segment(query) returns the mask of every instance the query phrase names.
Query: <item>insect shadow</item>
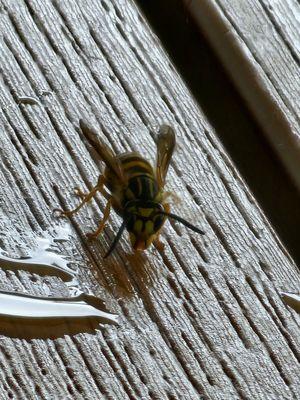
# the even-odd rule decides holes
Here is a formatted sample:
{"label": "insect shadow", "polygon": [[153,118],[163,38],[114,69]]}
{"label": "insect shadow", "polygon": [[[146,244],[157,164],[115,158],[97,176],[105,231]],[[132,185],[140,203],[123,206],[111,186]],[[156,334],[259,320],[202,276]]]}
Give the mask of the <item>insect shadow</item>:
{"label": "insect shadow", "polygon": [[[114,256],[104,259],[100,257],[93,261],[94,267],[97,271],[101,271],[101,283],[108,292],[118,299],[125,298],[129,299],[138,295],[138,292],[146,290],[152,287],[160,280],[161,272],[157,265],[153,265],[151,254],[142,252],[129,253],[120,249],[114,253]],[[93,254],[95,250],[98,254],[100,251],[97,242],[88,243]]]}

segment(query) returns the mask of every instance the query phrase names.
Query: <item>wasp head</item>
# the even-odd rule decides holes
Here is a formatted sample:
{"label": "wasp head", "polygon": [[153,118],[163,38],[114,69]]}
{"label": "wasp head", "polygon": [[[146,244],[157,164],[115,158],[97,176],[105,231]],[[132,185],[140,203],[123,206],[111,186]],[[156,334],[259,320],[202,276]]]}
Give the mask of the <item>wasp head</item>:
{"label": "wasp head", "polygon": [[130,201],[125,208],[126,228],[129,233],[132,247],[135,250],[143,250],[149,247],[157,236],[159,231],[165,222],[166,216],[159,214],[164,210],[162,204],[150,201],[143,201],[139,200],[137,201]]}
{"label": "wasp head", "polygon": [[175,220],[182,224],[191,230],[200,234],[204,235],[204,232],[181,217],[165,210],[162,204],[154,201],[138,200],[132,200],[125,204],[123,215],[123,221],[113,242],[108,251],[104,257],[108,257],[114,249],[125,229],[129,232],[131,243],[134,250],[146,250],[158,235],[160,230],[165,222],[166,218]]}

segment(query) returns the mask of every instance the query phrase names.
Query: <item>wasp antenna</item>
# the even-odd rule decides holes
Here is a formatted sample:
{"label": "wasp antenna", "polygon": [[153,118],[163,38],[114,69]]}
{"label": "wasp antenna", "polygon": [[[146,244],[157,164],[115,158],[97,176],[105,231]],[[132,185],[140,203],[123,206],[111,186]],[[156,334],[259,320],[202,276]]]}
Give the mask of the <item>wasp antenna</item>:
{"label": "wasp antenna", "polygon": [[165,212],[161,211],[163,212],[159,212],[158,214],[164,215],[181,223],[187,227],[188,228],[200,234],[204,235],[205,233],[197,227],[193,225],[187,221],[180,217],[176,215],[171,213]]}
{"label": "wasp antenna", "polygon": [[117,234],[114,239],[109,249],[106,254],[105,254],[103,258],[105,259],[106,258],[112,253],[116,246],[123,233],[125,228],[126,228],[127,220],[124,220],[117,233]]}

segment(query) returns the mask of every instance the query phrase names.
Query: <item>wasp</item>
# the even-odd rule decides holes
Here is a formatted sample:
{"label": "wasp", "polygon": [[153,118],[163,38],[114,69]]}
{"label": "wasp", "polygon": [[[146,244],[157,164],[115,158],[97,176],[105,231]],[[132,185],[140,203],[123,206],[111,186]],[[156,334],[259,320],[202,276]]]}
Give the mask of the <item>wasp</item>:
{"label": "wasp", "polygon": [[170,212],[170,205],[166,201],[170,193],[164,191],[166,176],[175,146],[175,131],[169,126],[165,125],[161,126],[157,138],[157,153],[155,170],[146,159],[136,152],[124,153],[115,155],[110,148],[101,141],[95,130],[84,121],[80,119],[80,127],[84,135],[97,151],[105,165],[104,173],[100,175],[96,184],[89,193],[84,193],[76,187],[75,193],[81,197],[81,202],[75,209],[66,211],[55,209],[60,215],[69,217],[77,212],[99,192],[106,198],[107,202],[103,213],[103,217],[96,231],[88,234],[89,238],[97,238],[103,230],[112,209],[121,217],[123,221],[111,245],[104,258],[108,257],[115,248],[125,229],[129,232],[132,249],[139,251],[148,248],[153,241],[158,238],[161,229],[167,219],[172,219],[181,223],[191,230],[203,235],[204,232],[179,216]]}

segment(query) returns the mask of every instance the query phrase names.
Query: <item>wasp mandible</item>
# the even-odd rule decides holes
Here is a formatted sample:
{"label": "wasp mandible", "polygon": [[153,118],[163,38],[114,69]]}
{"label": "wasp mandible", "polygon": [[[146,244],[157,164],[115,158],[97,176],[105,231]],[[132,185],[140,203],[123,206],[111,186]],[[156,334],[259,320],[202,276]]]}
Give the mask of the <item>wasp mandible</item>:
{"label": "wasp mandible", "polygon": [[107,221],[112,207],[123,221],[111,245],[104,258],[108,257],[115,248],[125,229],[129,232],[131,244],[134,250],[145,250],[157,238],[162,227],[167,219],[173,219],[181,223],[191,230],[203,235],[204,232],[179,216],[170,212],[170,205],[165,201],[170,194],[164,191],[165,179],[175,146],[176,140],[174,131],[170,126],[162,125],[159,131],[157,141],[157,157],[155,170],[148,161],[137,152],[126,153],[115,155],[110,148],[101,141],[95,130],[84,121],[80,119],[80,127],[83,133],[96,149],[105,165],[104,173],[100,176],[96,185],[89,193],[83,193],[79,188],[75,189],[76,194],[80,196],[82,201],[77,207],[70,211],[57,210],[61,216],[71,216],[77,212],[99,192],[106,198],[107,202],[102,219],[96,231],[88,234],[89,238],[97,238],[102,231]]}

